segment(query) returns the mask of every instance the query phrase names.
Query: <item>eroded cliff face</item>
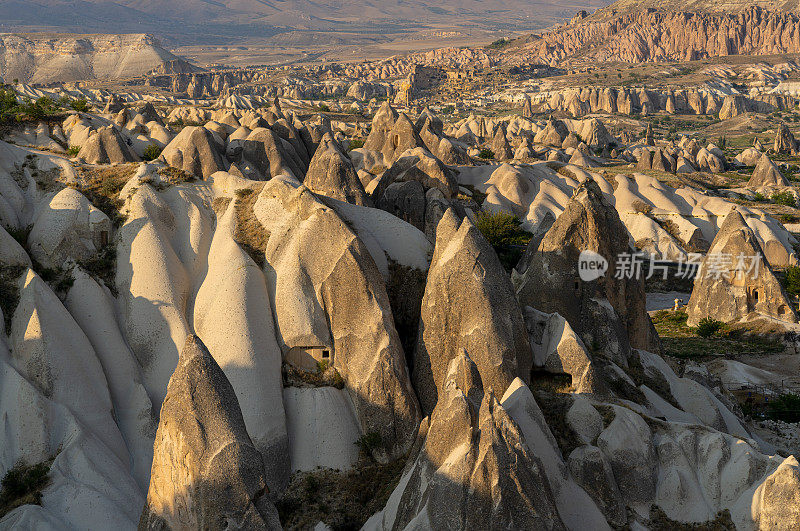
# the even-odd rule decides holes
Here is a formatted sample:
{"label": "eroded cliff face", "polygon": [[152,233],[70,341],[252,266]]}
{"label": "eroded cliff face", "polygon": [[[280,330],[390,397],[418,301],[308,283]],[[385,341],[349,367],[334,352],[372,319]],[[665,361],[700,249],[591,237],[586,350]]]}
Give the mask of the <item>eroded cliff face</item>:
{"label": "eroded cliff face", "polygon": [[152,35],[142,34],[118,35],[75,35],[42,33],[38,34],[0,35],[0,77],[9,82],[16,79],[24,83],[46,83],[93,79],[119,79],[144,75],[154,70],[166,68],[163,64],[170,62],[170,70],[193,71],[193,67],[162,47]]}
{"label": "eroded cliff face", "polygon": [[800,17],[794,13],[769,11],[756,6],[752,6],[740,13],[726,14],[681,11],[667,12],[648,9],[626,12],[599,19],[574,20],[572,24],[561,27],[533,39],[525,48],[541,61],[552,64],[571,58],[579,58],[591,61],[616,61],[632,63],[651,61],[687,61],[727,55],[758,55],[800,52]]}

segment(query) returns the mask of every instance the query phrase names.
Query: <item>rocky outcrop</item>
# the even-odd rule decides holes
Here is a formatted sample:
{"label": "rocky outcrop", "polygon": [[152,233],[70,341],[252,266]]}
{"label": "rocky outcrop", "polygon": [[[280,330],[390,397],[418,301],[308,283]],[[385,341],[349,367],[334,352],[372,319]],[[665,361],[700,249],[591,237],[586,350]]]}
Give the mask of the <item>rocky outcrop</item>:
{"label": "rocky outcrop", "polygon": [[[520,304],[548,313],[556,312],[564,317],[587,345],[594,344],[609,348],[622,357],[616,360],[623,364],[628,347],[621,343],[626,336],[633,347],[654,351],[660,351],[658,337],[646,312],[643,278],[632,277],[615,278],[618,258],[630,252],[629,235],[616,210],[603,195],[596,182],[588,180],[576,191],[566,208],[540,242],[533,239],[531,245],[538,244],[536,252],[526,252],[528,261],[520,264],[512,276]],[[579,276],[579,257],[582,251],[590,251],[603,257],[608,262],[608,271],[598,279],[585,282]],[[627,334],[613,330],[613,319],[599,318],[609,312],[618,315]]]}
{"label": "rocky outcrop", "polygon": [[426,193],[422,184],[416,181],[405,181],[392,183],[385,191],[377,205],[381,209],[391,213],[423,231],[425,230],[426,199]]}
{"label": "rocky outcrop", "polygon": [[513,152],[507,140],[505,123],[502,123],[498,126],[491,144],[491,148],[494,154],[495,160],[503,161],[508,160],[513,158]]}
{"label": "rocky outcrop", "polygon": [[80,35],[41,33],[29,33],[20,35],[6,34],[0,36],[0,77],[7,80],[18,79],[23,83],[48,83],[98,79],[122,79],[144,75],[168,62],[172,62],[185,71],[193,71],[197,69],[164,49],[152,35],[140,34],[102,34]]}
{"label": "rocky outcrop", "polygon": [[134,161],[138,159],[130,150],[126,142],[122,137],[119,131],[114,126],[108,126],[98,130],[89,136],[87,141],[81,148],[77,156],[91,164],[125,163]]}
{"label": "rocky outcrop", "polygon": [[502,394],[517,376],[529,381],[532,356],[523,318],[513,294],[513,288],[492,247],[469,220],[462,220],[450,208],[439,222],[436,233],[436,244],[423,299],[418,341],[414,359],[413,380],[424,414],[430,414],[443,391],[444,379],[450,362],[463,352],[467,353],[477,366],[486,385]]}
{"label": "rocky outcrop", "polygon": [[[568,88],[533,95],[534,107],[541,112],[565,112],[577,117],[598,113],[631,115],[636,114],[648,115],[661,111],[671,115],[713,115],[719,112],[721,118],[728,119],[750,112],[767,114],[779,110],[786,110],[794,107],[794,97],[778,94],[764,94],[751,97],[739,94],[725,96],[717,93],[695,88],[673,89],[614,87],[587,87],[585,88]],[[646,135],[646,145],[653,145],[648,139]]]}
{"label": "rocky outcrop", "polygon": [[[377,458],[387,460],[404,454],[410,448],[419,419],[419,409],[406,368],[406,362],[400,339],[396,330],[383,278],[367,247],[335,211],[327,207],[304,186],[289,178],[280,177],[271,179],[264,187],[254,206],[254,214],[269,236],[265,250],[265,267],[279,342],[285,356],[294,347],[328,349],[331,366],[339,371],[364,434],[376,433],[382,443],[374,451]],[[326,245],[321,245],[321,234]]]}
{"label": "rocky outcrop", "polygon": [[747,187],[785,187],[789,185],[788,181],[778,167],[770,159],[765,153],[760,157],[751,177],[747,183]]}
{"label": "rocky outcrop", "polygon": [[280,175],[289,175],[301,181],[305,172],[301,161],[292,144],[280,136],[277,131],[271,128],[258,127],[249,134],[242,144],[242,151],[238,161],[240,167],[246,169],[247,177],[256,180],[268,180]]}
{"label": "rocky outcrop", "polygon": [[146,503],[139,525],[140,530],[201,528],[223,530],[231,527],[270,530],[280,528],[277,511],[269,500],[269,488],[264,479],[264,465],[261,455],[250,440],[234,390],[222,371],[198,338],[190,335],[186,340],[176,369],[169,383],[166,398],[162,406],[156,438],[150,484]]}
{"label": "rocky outcrop", "polygon": [[499,402],[491,387],[470,357],[462,351],[447,363],[441,384],[441,396],[430,418],[430,425],[418,455],[391,496],[385,510],[370,521],[367,528],[386,529],[406,529],[413,528],[465,530],[474,529],[564,529],[542,462],[526,445],[519,426]]}
{"label": "rocky outcrop", "polygon": [[398,158],[393,165],[380,176],[379,180],[371,194],[374,201],[380,201],[386,189],[393,183],[397,181],[419,181],[427,191],[436,187],[449,200],[458,194],[458,184],[456,178],[457,173],[445,165],[424,148],[416,148],[408,151]]}
{"label": "rocky outcrop", "polygon": [[203,127],[190,127],[183,129],[164,149],[161,156],[171,166],[181,169],[189,174],[201,179],[209,176],[218,171],[224,171],[226,167],[222,155],[223,147],[210,131]]}
{"label": "rocky outcrop", "polygon": [[532,38],[525,48],[530,56],[554,66],[569,57],[597,62],[616,61],[634,63],[653,61],[690,61],[712,57],[734,55],[768,55],[800,52],[800,41],[784,37],[795,32],[800,18],[796,13],[769,11],[754,6],[737,13],[717,13],[666,11],[653,9],[629,10],[617,13],[611,8],[591,18],[572,25],[566,25]]}
{"label": "rocky outcrop", "polygon": [[708,317],[725,322],[737,321],[753,313],[765,315],[784,321],[795,323],[798,319],[792,304],[772,271],[759,242],[739,211],[734,209],[726,217],[710,248],[696,277],[687,309],[689,326],[696,326],[702,318]]}
{"label": "rocky outcrop", "polygon": [[788,154],[795,155],[798,151],[798,142],[791,131],[785,123],[781,123],[780,127],[776,134],[773,147],[775,152],[781,154]]}
{"label": "rocky outcrop", "polygon": [[568,374],[571,378],[571,385],[576,393],[582,393],[603,392],[601,379],[592,365],[591,357],[583,343],[566,320],[557,313],[547,314],[527,306],[524,313],[526,325],[533,353],[533,365],[536,370],[541,370],[554,374]]}
{"label": "rocky outcrop", "polygon": [[351,161],[331,135],[326,133],[311,161],[308,171],[305,176],[304,183],[310,190],[320,194],[354,204],[371,206],[371,201],[358,177]]}

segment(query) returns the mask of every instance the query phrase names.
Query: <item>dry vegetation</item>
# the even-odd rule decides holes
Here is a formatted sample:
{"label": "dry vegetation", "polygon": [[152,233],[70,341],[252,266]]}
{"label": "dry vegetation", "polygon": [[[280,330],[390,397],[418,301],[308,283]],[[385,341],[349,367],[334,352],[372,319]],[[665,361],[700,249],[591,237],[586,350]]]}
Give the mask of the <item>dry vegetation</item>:
{"label": "dry vegetation", "polygon": [[236,225],[234,233],[234,239],[253,259],[261,269],[265,263],[265,252],[269,237],[269,232],[258,220],[254,214],[253,207],[264,185],[262,185],[255,189],[245,188],[237,190],[235,203],[236,217]]}
{"label": "dry vegetation", "polygon": [[119,212],[124,203],[119,199],[119,194],[125,185],[136,172],[139,164],[134,163],[115,166],[99,167],[90,167],[86,166],[79,169],[81,177],[81,185],[76,188],[86,196],[93,205],[105,213],[116,228],[124,222],[124,216]]}
{"label": "dry vegetation", "polygon": [[319,469],[314,471],[298,473],[293,476],[289,486],[277,504],[281,522],[286,529],[312,529],[320,520],[335,530],[359,530],[370,516],[383,508],[392,492],[399,482],[405,462],[402,458],[383,466],[364,458],[354,469],[345,472],[328,469]]}

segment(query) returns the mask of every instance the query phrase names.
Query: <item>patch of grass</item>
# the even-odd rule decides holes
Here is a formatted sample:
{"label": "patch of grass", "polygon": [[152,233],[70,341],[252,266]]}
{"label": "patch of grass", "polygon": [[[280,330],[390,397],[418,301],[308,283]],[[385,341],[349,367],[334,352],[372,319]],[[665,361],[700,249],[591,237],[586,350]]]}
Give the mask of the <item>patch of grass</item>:
{"label": "patch of grass", "polygon": [[363,147],[363,146],[365,142],[363,139],[351,139],[350,142],[349,146],[349,150],[352,150],[357,149]]}
{"label": "patch of grass", "polygon": [[785,348],[781,340],[780,335],[769,330],[756,330],[757,324],[753,322],[740,325],[727,325],[713,337],[699,337],[696,328],[688,326],[686,322],[688,317],[685,311],[673,312],[669,310],[661,310],[652,315],[652,321],[662,342],[664,354],[679,358],[689,358],[706,359],[710,357],[750,354],[782,353]]}
{"label": "patch of grass", "polygon": [[160,177],[170,185],[175,185],[189,182],[193,182],[197,180],[193,174],[190,174],[181,169],[170,166],[159,169],[157,172]]}
{"label": "patch of grass", "polygon": [[82,173],[82,185],[78,188],[89,200],[92,204],[105,213],[116,227],[120,226],[124,221],[124,217],[120,211],[124,203],[119,197],[119,194],[126,184],[138,169],[138,163],[115,166],[84,169]]}
{"label": "patch of grass", "polygon": [[521,228],[521,221],[513,215],[501,211],[496,213],[490,212],[480,212],[477,216],[477,227],[487,240],[494,248],[503,267],[509,272],[519,261],[524,253],[525,247],[533,236]]}
{"label": "patch of grass", "polygon": [[25,505],[41,505],[42,491],[48,484],[50,480],[49,475],[52,459],[48,461],[32,465],[21,462],[9,470],[3,478],[1,483],[2,487],[0,491],[0,518],[18,507]]}
{"label": "patch of grass", "polygon": [[482,159],[491,160],[495,159],[495,153],[491,150],[487,148],[484,148],[479,152],[478,157]]}
{"label": "patch of grass", "polygon": [[9,266],[0,264],[0,308],[3,314],[6,335],[10,335],[13,314],[19,304],[20,294],[18,283],[20,277],[26,268],[22,266]]}
{"label": "patch of grass", "polygon": [[792,423],[800,422],[800,395],[792,393],[787,393],[781,395],[777,398],[769,402],[767,413],[768,418],[785,422]]}
{"label": "patch of grass", "polygon": [[383,508],[399,482],[405,463],[404,457],[384,465],[368,461],[359,462],[352,470],[342,472],[329,469],[323,469],[299,473],[293,476],[288,487],[276,504],[282,525],[287,529],[312,529],[320,520],[335,530],[358,530],[375,513]]}
{"label": "patch of grass", "polygon": [[671,519],[655,504],[651,506],[649,528],[654,531],[735,531],[736,527],[732,521],[728,508],[716,514],[714,519],[707,522],[699,523],[683,523]]}
{"label": "patch of grass", "polygon": [[74,157],[78,155],[81,150],[81,146],[70,146],[67,151],[67,153],[70,157]]}
{"label": "patch of grass", "polygon": [[771,201],[776,204],[792,207],[796,207],[797,203],[794,196],[789,192],[785,191],[775,193],[771,197]]}

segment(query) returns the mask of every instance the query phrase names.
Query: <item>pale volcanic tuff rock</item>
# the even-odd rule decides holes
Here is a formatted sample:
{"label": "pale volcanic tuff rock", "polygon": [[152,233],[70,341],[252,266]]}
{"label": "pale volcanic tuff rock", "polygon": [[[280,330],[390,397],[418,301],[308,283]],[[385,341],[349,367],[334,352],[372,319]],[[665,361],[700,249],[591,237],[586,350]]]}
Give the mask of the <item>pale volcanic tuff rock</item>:
{"label": "pale volcanic tuff rock", "polygon": [[597,62],[616,61],[635,63],[650,61],[686,61],[726,55],[764,55],[800,52],[800,42],[787,36],[794,32],[800,19],[797,14],[765,10],[754,6],[737,13],[713,13],[648,10],[631,10],[616,14],[611,7],[592,18],[572,25],[566,25],[534,37],[525,46],[526,52],[539,60],[552,64],[574,57]]}
{"label": "pale volcanic tuff rock", "polygon": [[327,132],[322,139],[312,160],[303,182],[308,188],[316,193],[351,203],[364,206],[371,206],[371,201],[356,173],[351,160],[342,150],[340,144]]}
{"label": "pale volcanic tuff rock", "polygon": [[169,61],[186,71],[194,71],[194,67],[164,49],[152,35],[138,34],[112,35],[95,34],[89,35],[34,33],[0,35],[0,77],[8,81],[16,78],[25,83],[48,83],[95,79],[122,79],[144,75]]}
{"label": "pale volcanic tuff rock", "polygon": [[305,172],[303,164],[299,159],[291,143],[281,137],[275,129],[260,127],[253,130],[243,143],[243,149],[238,163],[251,167],[253,171],[248,173],[247,177],[256,180],[268,180],[280,175],[288,175],[301,180]]}
{"label": "pale volcanic tuff rock", "polygon": [[424,143],[417,132],[409,118],[405,114],[401,113],[395,122],[392,128],[389,132],[382,147],[381,152],[387,165],[396,161],[398,157],[410,149],[425,147]]}
{"label": "pale volcanic tuff rock", "polygon": [[577,393],[603,392],[602,380],[592,365],[592,360],[583,342],[573,330],[569,323],[558,313],[546,314],[530,307],[525,307],[524,312],[525,322],[533,354],[533,364],[534,368],[557,374],[567,374],[571,376],[572,386]]}
{"label": "pale volcanic tuff rock", "polygon": [[386,189],[393,183],[397,181],[419,181],[427,191],[436,187],[448,199],[455,197],[458,192],[457,172],[444,164],[423,147],[418,147],[404,152],[389,169],[383,172],[373,190],[371,196],[374,201],[380,201]]}
{"label": "pale volcanic tuff rock", "polygon": [[491,147],[496,159],[501,161],[508,160],[513,158],[513,152],[507,138],[505,123],[500,122],[491,143]]}
{"label": "pale volcanic tuff rock", "polygon": [[367,522],[365,529],[455,529],[460,530],[497,528],[544,529],[565,530],[547,477],[545,465],[529,447],[519,426],[497,398],[488,380],[469,356],[463,350],[447,362],[441,384],[441,395],[430,417],[430,425],[418,454],[390,498],[385,509]]}
{"label": "pale volcanic tuff rock", "polygon": [[436,243],[423,299],[417,346],[414,357],[413,380],[424,414],[431,414],[443,389],[444,381],[450,361],[465,351],[478,367],[486,386],[490,386],[499,393],[504,393],[516,376],[529,381],[532,356],[521,311],[514,297],[513,288],[492,247],[468,219],[461,220],[451,207],[442,217],[436,230]]}
{"label": "pale volcanic tuff rock", "polygon": [[236,393],[247,430],[255,446],[263,456],[266,467],[265,477],[273,492],[280,492],[288,484],[290,465],[286,457],[290,452],[282,396],[281,364],[282,353],[275,334],[275,327],[266,281],[260,267],[233,239],[237,229],[236,204],[232,202],[223,212],[218,213],[216,226],[208,253],[208,270],[195,298],[193,316],[194,329],[223,371]]}
{"label": "pale volcanic tuff rock", "polygon": [[[610,204],[594,181],[586,181],[578,188],[563,212],[540,242],[533,240],[530,245],[538,245],[537,252],[526,253],[526,261],[518,265],[512,276],[520,304],[549,313],[556,312],[564,316],[585,343],[617,337],[616,332],[603,329],[611,323],[597,321],[589,315],[596,311],[616,313],[626,329],[631,346],[656,351],[660,350],[658,337],[646,312],[643,280],[635,278],[614,279],[613,275],[619,255],[630,252],[628,233],[615,208]],[[597,252],[608,260],[610,273],[600,281],[582,282],[578,275],[578,255],[585,250]],[[625,345],[616,351],[624,355]],[[605,299],[605,304],[596,302]]]}
{"label": "pale volcanic tuff rock", "polygon": [[747,187],[787,187],[789,182],[777,166],[770,159],[766,154],[760,156],[751,177],[747,183]]}
{"label": "pale volcanic tuff rock", "polygon": [[105,232],[105,238],[110,241],[112,226],[108,216],[94,206],[79,192],[71,188],[64,188],[52,197],[45,207],[40,209],[28,237],[28,244],[31,254],[38,262],[52,268],[60,268],[68,259],[83,260],[90,258],[101,248],[103,240],[102,233]]}
{"label": "pale volcanic tuff rock", "polygon": [[189,174],[201,179],[209,176],[218,171],[223,171],[227,168],[222,156],[224,146],[215,138],[211,131],[203,127],[190,126],[183,129],[164,149],[161,156],[169,165],[183,170]]}
{"label": "pale volcanic tuff rock", "polygon": [[[269,235],[265,253],[268,284],[279,337],[284,352],[293,347],[321,346],[332,350],[333,366],[341,373],[364,433],[377,432],[383,444],[375,453],[380,460],[397,457],[409,449],[419,420],[419,407],[408,377],[403,350],[394,323],[382,276],[367,248],[335,211],[327,207],[304,186],[290,178],[274,178],[265,185],[254,206],[255,215]],[[325,234],[326,246],[320,247],[319,234]],[[296,294],[306,294],[299,300]]]}
{"label": "pale volcanic tuff rock", "polygon": [[798,142],[791,131],[785,123],[781,123],[780,127],[776,134],[773,147],[776,153],[785,154],[790,154],[795,155],[798,151]]}
{"label": "pale volcanic tuff rock", "polygon": [[365,149],[376,152],[381,152],[389,134],[398,118],[398,114],[387,100],[381,106],[373,117],[371,130],[364,144]]}
{"label": "pale volcanic tuff rock", "polygon": [[[704,317],[710,317],[725,322],[738,321],[753,312],[793,323],[798,320],[792,304],[778,280],[771,270],[760,244],[740,213],[734,209],[726,217],[710,248],[696,277],[691,297],[687,306],[688,324],[694,326]],[[717,266],[711,265],[715,254],[729,258]],[[751,268],[750,257],[760,256],[759,269]],[[740,253],[744,258],[743,265],[739,266],[738,259]]]}
{"label": "pale volcanic tuff rock", "polygon": [[735,162],[741,165],[746,166],[756,166],[759,162],[763,155],[762,150],[757,149],[754,147],[750,147],[741,152],[740,154],[735,157]]}
{"label": "pale volcanic tuff rock", "polygon": [[125,224],[117,230],[115,239],[117,258],[115,285],[119,292],[120,317],[127,341],[141,367],[143,382],[155,408],[159,408],[164,398],[168,380],[177,363],[180,347],[191,330],[186,312],[186,303],[190,300],[205,272],[206,260],[213,233],[213,210],[200,194],[194,194],[180,186],[173,186],[160,191],[147,181],[153,178],[148,165],[144,165],[122,190],[120,197],[125,203],[123,210],[127,216]]}
{"label": "pale volcanic tuff rock", "polygon": [[766,113],[788,109],[793,106],[793,98],[787,95],[777,94],[759,94],[751,97],[739,94],[723,95],[703,89],[692,88],[673,90],[646,88],[616,87],[587,87],[582,89],[572,88],[560,89],[534,96],[535,106],[540,112],[563,111],[577,117],[598,113],[642,114],[646,115],[661,111],[674,115],[712,115],[719,112],[726,120],[749,112]]}
{"label": "pale volcanic tuff rock", "polygon": [[274,530],[280,527],[277,511],[268,496],[270,491],[263,475],[264,466],[261,455],[250,440],[233,387],[197,336],[188,335],[177,366],[170,380],[162,408],[154,449],[154,455],[149,492],[139,525],[139,530],[174,529],[199,529],[220,530],[229,528]]}
{"label": "pale volcanic tuff rock", "polygon": [[89,136],[87,140],[82,146],[77,156],[91,164],[123,163],[138,160],[138,157],[133,154],[125,141],[115,126],[108,126],[98,130]]}

